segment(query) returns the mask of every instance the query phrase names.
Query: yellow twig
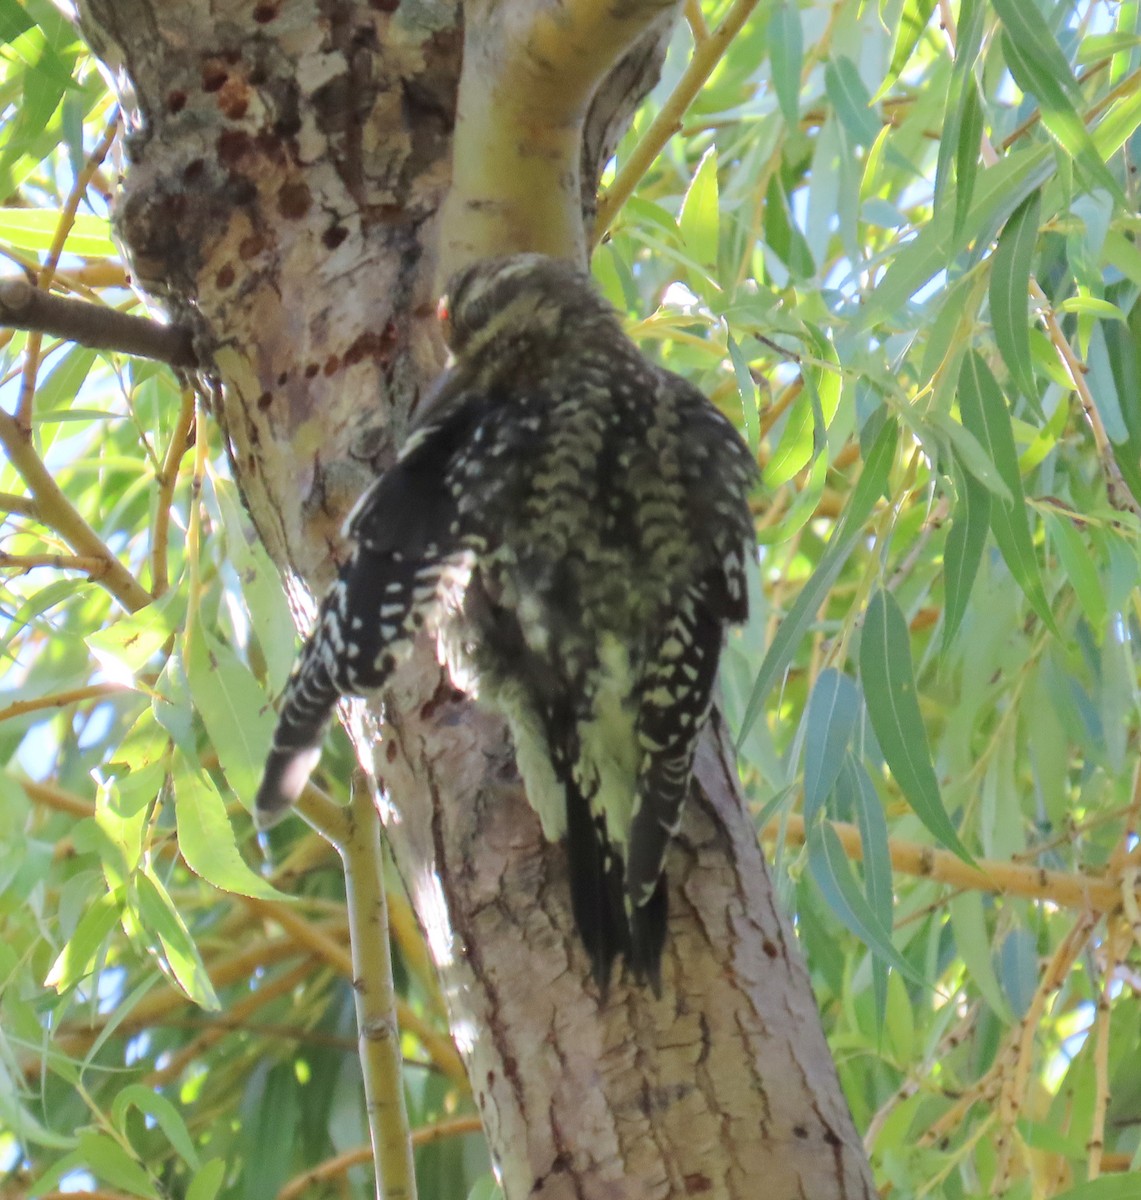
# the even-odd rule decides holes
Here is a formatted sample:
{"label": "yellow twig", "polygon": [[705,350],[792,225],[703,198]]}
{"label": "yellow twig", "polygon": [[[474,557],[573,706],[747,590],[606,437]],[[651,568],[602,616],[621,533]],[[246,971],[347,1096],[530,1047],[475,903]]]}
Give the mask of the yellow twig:
{"label": "yellow twig", "polygon": [[408,1117],[404,1097],[402,1066],[383,878],[379,819],[370,790],[361,779],[354,784],[350,807],[348,839],[337,847],[344,866],[352,955],[353,987],[358,1026],[360,1055],[378,1195],[386,1200],[415,1200],[417,1192]]}
{"label": "yellow twig", "polygon": [[[341,1177],[351,1168],[368,1162],[372,1156],[371,1146],[362,1146],[335,1156],[292,1180],[282,1188],[276,1200],[295,1200],[308,1194],[316,1185]],[[416,1129],[412,1132],[411,1140],[414,1147],[418,1147],[453,1136],[459,1136],[483,1131],[480,1118],[476,1116],[460,1116]]]}
{"label": "yellow twig", "polygon": [[618,172],[610,188],[600,197],[592,243],[597,244],[613,222],[619,211],[669,139],[680,127],[685,112],[713,71],[727,48],[756,7],[757,0],[736,0],[715,30],[696,45],[689,63],[671,94]]}
{"label": "yellow twig", "polygon": [[56,708],[129,690],[126,684],[118,683],[104,683],[91,685],[26,700],[16,701],[0,710],[0,722],[33,712]]}
{"label": "yellow twig", "polygon": [[156,599],[165,593],[169,585],[168,542],[173,494],[177,483],[179,466],[186,451],[195,413],[195,397],[192,387],[183,386],[180,413],[157,478],[158,491],[151,546],[152,594]]}
{"label": "yellow twig", "polygon": [[[78,208],[94,174],[108,153],[120,127],[120,118],[117,110],[104,135],[79,173],[62,211],[44,264],[38,275],[37,287],[46,292],[51,286],[67,238],[73,225]],[[18,429],[26,435],[31,433],[32,411],[43,336],[39,331],[30,331],[25,344],[24,365],[20,390],[15,409],[14,419]]]}
{"label": "yellow twig", "polygon": [[[900,873],[934,880],[962,888],[1051,901],[1062,906],[1101,913],[1110,912],[1121,906],[1121,896],[1119,884],[1106,877],[1047,870],[1035,866],[977,859],[977,866],[971,866],[949,851],[939,850],[923,844],[892,838],[889,843],[892,868]],[[832,822],[831,826],[849,858],[862,862],[863,850],[859,830],[852,824]],[[783,834],[787,842],[802,844],[805,838],[804,819],[798,814],[790,814],[784,819]],[[761,834],[767,840],[774,840],[782,827],[776,819]]]}

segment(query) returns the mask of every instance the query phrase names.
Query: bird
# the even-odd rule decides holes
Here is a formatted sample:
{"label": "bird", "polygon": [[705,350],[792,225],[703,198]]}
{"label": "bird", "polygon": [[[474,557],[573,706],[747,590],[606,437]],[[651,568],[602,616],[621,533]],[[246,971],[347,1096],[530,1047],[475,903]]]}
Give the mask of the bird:
{"label": "bird", "polygon": [[454,274],[437,309],[450,359],[396,461],[368,487],[345,522],[351,554],[321,603],[315,624],[287,684],[254,810],[259,827],[273,825],[299,796],[317,762],[325,729],[340,697],[380,693],[421,636],[432,637],[456,687],[506,717],[525,791],[549,841],[566,840],[571,909],[595,980],[605,995],[616,958],[659,994],[668,912],[665,862],[690,792],[696,744],[709,715],[726,628],[748,618],[747,563],[756,543],[749,498],[760,477],[755,458],[733,425],[695,385],[648,359],[623,331],[618,314],[576,265],[538,253],[475,260]]}

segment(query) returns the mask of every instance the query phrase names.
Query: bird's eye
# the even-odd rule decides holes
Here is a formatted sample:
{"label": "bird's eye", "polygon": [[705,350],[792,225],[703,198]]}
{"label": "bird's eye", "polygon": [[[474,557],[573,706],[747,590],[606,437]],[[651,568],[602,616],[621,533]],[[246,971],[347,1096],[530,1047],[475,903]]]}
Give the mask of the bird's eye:
{"label": "bird's eye", "polygon": [[448,295],[444,295],[439,298],[436,312],[437,318],[442,328],[445,341],[450,342],[452,329],[452,321]]}

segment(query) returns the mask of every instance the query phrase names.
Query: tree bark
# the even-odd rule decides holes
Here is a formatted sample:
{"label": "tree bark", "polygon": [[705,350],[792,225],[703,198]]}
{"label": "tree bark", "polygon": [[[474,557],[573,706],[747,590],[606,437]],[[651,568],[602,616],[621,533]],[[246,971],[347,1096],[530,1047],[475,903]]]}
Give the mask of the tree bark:
{"label": "tree bark", "polygon": [[[443,358],[433,307],[438,217],[449,188],[462,39],[457,7],[428,0],[179,0],[86,0],[80,16],[93,46],[123,82],[125,105],[138,122],[117,220],[141,284],[195,330],[198,361],[212,363],[223,382],[219,412],[237,478],[259,531],[275,558],[319,594],[343,552],[338,527],[357,494],[391,459],[412,411]],[[836,1078],[791,928],[777,905],[750,820],[740,803],[728,740],[716,718],[698,757],[698,791],[669,864],[671,916],[662,999],[618,981],[602,1003],[572,928],[562,847],[546,845],[521,792],[501,722],[455,695],[426,647],[388,696],[382,737],[362,709],[355,734],[374,748],[385,821],[398,862],[441,969],[452,1018],[508,1197],[619,1198],[685,1196],[834,1200],[873,1196],[870,1172]],[[584,87],[576,114],[585,162],[565,187],[589,220],[598,174],[636,101],[653,82],[668,14],[629,37],[630,52],[596,92]],[[520,247],[500,225],[472,228],[444,233],[447,259]],[[574,231],[524,219],[544,250],[575,256]],[[518,14],[504,3],[469,10],[469,19],[490,22]],[[517,102],[504,119],[542,111],[542,73],[533,84],[536,105]],[[625,10],[600,10],[600,20],[623,23]]]}

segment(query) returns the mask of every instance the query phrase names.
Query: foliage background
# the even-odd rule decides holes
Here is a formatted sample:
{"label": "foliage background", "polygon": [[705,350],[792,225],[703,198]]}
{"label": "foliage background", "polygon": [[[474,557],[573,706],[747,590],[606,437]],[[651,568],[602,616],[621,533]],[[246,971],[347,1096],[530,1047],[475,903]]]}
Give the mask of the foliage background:
{"label": "foliage background", "polygon": [[[1138,3],[995,1],[691,3],[657,89],[617,153],[602,202],[595,275],[644,348],[699,383],[741,424],[765,466],[753,621],[729,646],[722,677],[726,711],[740,735],[742,776],[796,921],[841,1077],[886,1195],[1134,1197],[1141,1105],[1137,811],[1138,506],[1141,501],[1141,274],[1134,158],[1141,115],[1141,20]],[[331,851],[296,820],[273,833],[264,859],[246,814],[293,651],[293,622],[275,569],[251,534],[205,403],[157,365],[10,330],[3,354],[0,755],[0,1195],[48,1194],[60,1187],[105,1195],[213,1197],[370,1194],[340,868]],[[139,309],[106,219],[123,136],[98,67],[48,0],[0,0],[0,241],[13,275],[108,306]],[[393,877],[391,897],[408,1095],[424,1194],[490,1196],[495,1188],[423,945]],[[337,733],[322,765],[326,787],[344,801],[353,760]],[[83,528],[127,569],[115,573],[82,547]],[[741,26],[724,51],[710,30]]]}

